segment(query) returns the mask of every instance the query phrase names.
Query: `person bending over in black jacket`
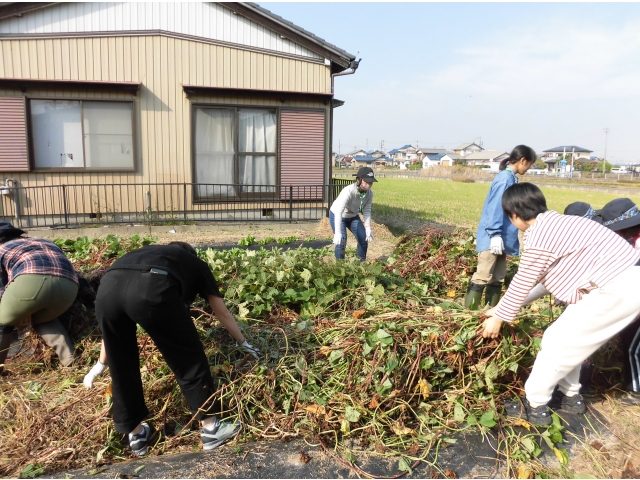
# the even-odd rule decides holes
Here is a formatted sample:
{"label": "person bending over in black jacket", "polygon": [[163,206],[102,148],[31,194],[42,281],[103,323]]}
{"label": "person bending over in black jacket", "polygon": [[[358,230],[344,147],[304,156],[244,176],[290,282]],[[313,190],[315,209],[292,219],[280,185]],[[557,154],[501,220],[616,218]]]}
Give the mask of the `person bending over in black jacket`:
{"label": "person bending over in black jacket", "polygon": [[174,374],[192,412],[201,423],[201,439],[204,450],[212,450],[237,434],[242,426],[237,422],[224,422],[219,419],[221,408],[220,399],[213,399],[214,389],[207,357],[190,314],[189,306],[198,295],[207,300],[217,318],[243,348],[257,358],[260,353],[246,342],[234,318],[225,305],[214,276],[205,262],[199,259],[193,247],[183,242],[173,242],[168,245],[150,245],[128,253],[116,261],[106,272],[101,281],[96,298],[96,314],[103,336],[103,341],[112,379],[113,415],[116,431],[129,434],[129,441],[132,452],[140,457],[148,452],[152,429],[144,419],[149,413],[144,401],[142,382],[139,367],[139,354],[136,336],[137,325],[141,326],[154,342]]}

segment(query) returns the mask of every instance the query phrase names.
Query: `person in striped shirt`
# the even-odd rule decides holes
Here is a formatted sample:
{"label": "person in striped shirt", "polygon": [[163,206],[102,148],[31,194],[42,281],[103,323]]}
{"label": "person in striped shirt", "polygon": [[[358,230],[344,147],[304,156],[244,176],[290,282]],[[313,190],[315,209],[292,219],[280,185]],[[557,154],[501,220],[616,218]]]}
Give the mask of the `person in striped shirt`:
{"label": "person in striped shirt", "polygon": [[484,338],[498,338],[503,322],[513,322],[524,302],[535,300],[528,294],[539,283],[568,306],[562,314],[544,333],[541,346],[530,375],[525,384],[525,398],[505,403],[505,409],[508,416],[523,418],[536,425],[551,425],[550,407],[569,413],[583,413],[586,409],[580,393],[579,375],[582,362],[613,336],[630,324],[640,312],[640,297],[637,293],[640,282],[640,251],[635,250],[623,239],[607,228],[585,218],[563,215],[547,208],[546,199],[538,187],[530,183],[514,184],[506,190],[502,199],[503,210],[513,224],[524,233],[524,249],[518,270],[506,293],[497,306],[487,312],[481,333]]}

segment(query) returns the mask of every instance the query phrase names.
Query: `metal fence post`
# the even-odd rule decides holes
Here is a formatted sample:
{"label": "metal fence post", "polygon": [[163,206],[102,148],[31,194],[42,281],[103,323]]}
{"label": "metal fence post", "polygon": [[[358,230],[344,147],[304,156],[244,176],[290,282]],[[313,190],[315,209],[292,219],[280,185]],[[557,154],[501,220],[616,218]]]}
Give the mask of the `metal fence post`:
{"label": "metal fence post", "polygon": [[66,186],[67,185],[63,184],[62,185],[63,207],[64,216],[65,220],[65,225],[69,226],[68,225],[69,223],[68,216],[67,203]]}
{"label": "metal fence post", "polygon": [[183,200],[184,218],[185,223],[187,219],[187,184],[185,183],[183,183]]}
{"label": "metal fence post", "polygon": [[289,214],[290,222],[292,221],[293,207],[293,187],[291,184],[289,187]]}

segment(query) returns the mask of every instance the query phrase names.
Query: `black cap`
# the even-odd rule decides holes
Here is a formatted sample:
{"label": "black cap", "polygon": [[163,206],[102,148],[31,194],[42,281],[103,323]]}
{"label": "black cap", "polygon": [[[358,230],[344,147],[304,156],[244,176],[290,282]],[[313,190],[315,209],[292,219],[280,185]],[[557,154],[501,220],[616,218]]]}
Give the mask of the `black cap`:
{"label": "black cap", "polygon": [[27,233],[25,231],[15,227],[10,223],[8,222],[0,222],[0,236],[11,233],[16,232],[20,235]]}
{"label": "black cap", "polygon": [[605,205],[601,211],[603,225],[612,230],[617,231],[640,225],[640,213],[636,204],[631,200],[627,198],[620,198],[611,201]]}
{"label": "black cap", "polygon": [[358,171],[354,176],[361,179],[366,182],[369,183],[377,182],[377,180],[375,179],[373,170],[369,167],[361,167]]}
{"label": "black cap", "polygon": [[602,220],[600,216],[600,211],[596,211],[590,204],[583,202],[574,202],[567,206],[564,211],[564,215],[578,216],[590,219],[602,224]]}

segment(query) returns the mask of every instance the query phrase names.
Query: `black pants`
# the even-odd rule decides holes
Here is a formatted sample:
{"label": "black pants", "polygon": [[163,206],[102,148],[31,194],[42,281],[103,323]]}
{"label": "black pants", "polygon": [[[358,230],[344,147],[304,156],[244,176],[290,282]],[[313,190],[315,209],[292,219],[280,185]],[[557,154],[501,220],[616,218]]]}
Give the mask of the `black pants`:
{"label": "black pants", "polygon": [[197,419],[220,412],[219,402],[207,401],[214,392],[208,361],[187,307],[181,298],[178,285],[170,276],[135,270],[122,270],[108,271],[101,281],[95,304],[97,318],[103,335],[112,381],[113,407],[112,412],[117,432],[130,433],[149,413],[144,401],[136,330],[138,324],[149,334],[174,374],[192,412],[198,412]]}
{"label": "black pants", "polygon": [[640,315],[630,325],[620,332],[620,336],[623,348],[624,358],[624,364],[625,386],[627,390],[640,393]]}

